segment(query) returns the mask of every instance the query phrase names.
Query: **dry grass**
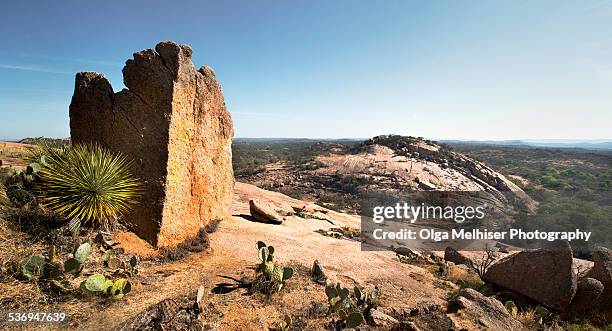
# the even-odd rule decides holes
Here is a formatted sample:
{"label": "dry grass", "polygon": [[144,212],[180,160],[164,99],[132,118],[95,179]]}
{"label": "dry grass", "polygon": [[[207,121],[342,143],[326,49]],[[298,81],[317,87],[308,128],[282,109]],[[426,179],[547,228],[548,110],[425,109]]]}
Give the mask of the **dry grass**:
{"label": "dry grass", "polygon": [[22,279],[19,268],[22,260],[31,255],[44,255],[48,249],[43,238],[19,230],[24,224],[18,223],[16,224],[6,219],[10,217],[13,220],[29,216],[28,212],[23,213],[19,210],[5,206],[0,206],[0,306],[4,310],[13,310],[24,311],[31,310],[62,311],[67,312],[71,319],[85,317],[91,313],[92,300],[84,300],[72,295],[59,295],[51,290],[44,282],[32,282]]}
{"label": "dry grass", "polygon": [[610,330],[609,321],[609,313],[597,313],[584,317],[584,319],[577,321],[571,321],[560,319],[560,316],[551,316],[547,318],[541,323],[535,307],[529,307],[519,312],[517,316],[517,320],[520,321],[527,330],[565,331],[593,331]]}
{"label": "dry grass", "polygon": [[[22,282],[17,279],[18,266],[20,262],[24,257],[41,251],[43,246],[37,245],[32,245],[25,234],[12,228],[6,219],[6,217],[11,211],[7,203],[0,205],[0,307],[12,310],[23,309],[27,309],[39,303],[43,303],[47,301],[44,294],[37,284]],[[3,183],[0,186],[0,197],[7,197]]]}
{"label": "dry grass", "polygon": [[530,308],[519,312],[516,318],[517,320],[523,324],[526,329],[531,330],[536,330],[540,329],[539,318],[536,313],[534,308]]}
{"label": "dry grass", "polygon": [[[44,239],[37,240],[31,235],[13,228],[10,223],[6,220],[5,215],[0,212],[0,306],[2,310],[27,311],[54,311],[65,312],[69,317],[70,325],[76,325],[90,317],[94,311],[100,309],[100,304],[106,304],[98,297],[83,297],[77,291],[64,294],[60,294],[55,291],[44,281],[39,282],[29,281],[22,278],[19,269],[22,259],[35,254],[44,256],[48,250]],[[49,325],[41,324],[39,325],[31,325],[32,329],[47,329]],[[92,268],[93,261],[86,265],[92,271],[98,271]],[[65,252],[61,252],[60,261],[65,259]],[[92,255],[100,254],[95,250]]]}
{"label": "dry grass", "polygon": [[[308,267],[290,263],[297,273],[289,280],[280,292],[269,295],[258,292],[252,292],[248,287],[236,286],[230,291],[217,292],[208,290],[215,282],[232,283],[228,278],[218,278],[212,277],[204,281],[204,303],[195,317],[192,313],[188,319],[184,312],[192,309],[195,295],[194,291],[187,295],[175,296],[154,305],[130,320],[131,328],[140,330],[149,328],[169,330],[196,329],[193,325],[196,318],[195,324],[199,324],[206,329],[235,330],[267,330],[278,326],[285,315],[290,315],[293,321],[291,330],[322,330],[324,326],[329,324],[332,318],[327,312],[326,298],[323,286],[315,283],[310,279]],[[256,276],[253,270],[244,269],[244,280],[252,280]],[[146,314],[152,314],[157,315],[154,320],[147,319]],[[165,305],[167,309],[162,315],[158,311]]]}
{"label": "dry grass", "polygon": [[456,266],[452,266],[448,268],[448,274],[445,279],[454,283],[463,284],[468,287],[476,289],[480,289],[484,283],[476,273],[470,270],[467,270]]}
{"label": "dry grass", "polygon": [[46,297],[41,289],[37,284],[22,282],[17,279],[19,263],[26,257],[33,254],[42,252],[43,248],[42,245],[33,245],[26,235],[18,231],[13,230],[9,225],[4,216],[6,209],[0,213],[0,306],[7,309],[26,309],[47,301]]}

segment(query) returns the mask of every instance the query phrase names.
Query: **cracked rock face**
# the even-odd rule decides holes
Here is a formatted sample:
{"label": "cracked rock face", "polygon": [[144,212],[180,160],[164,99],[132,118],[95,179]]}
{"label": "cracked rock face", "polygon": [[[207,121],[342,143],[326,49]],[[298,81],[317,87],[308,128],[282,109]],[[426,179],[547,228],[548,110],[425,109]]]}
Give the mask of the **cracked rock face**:
{"label": "cracked rock face", "polygon": [[111,150],[122,152],[133,160],[135,172],[144,183],[144,194],[139,205],[124,217],[132,226],[138,235],[157,246],[174,246],[196,235],[200,229],[212,220],[225,218],[229,212],[234,181],[232,167],[231,140],[233,136],[232,117],[226,108],[221,88],[212,69],[205,67],[196,70],[191,60],[192,52],[191,47],[170,42],[161,42],[154,49],[148,49],[135,53],[123,69],[124,83],[128,88],[115,93],[107,79],[101,73],[83,72],[77,74],[74,92],[70,106],[71,143],[97,143]]}

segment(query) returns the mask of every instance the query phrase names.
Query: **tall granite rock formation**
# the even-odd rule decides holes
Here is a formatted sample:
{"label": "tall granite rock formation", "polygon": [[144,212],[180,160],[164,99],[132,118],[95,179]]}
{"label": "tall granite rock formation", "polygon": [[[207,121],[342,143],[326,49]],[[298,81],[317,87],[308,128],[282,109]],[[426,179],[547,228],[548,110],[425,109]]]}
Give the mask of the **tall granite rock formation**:
{"label": "tall granite rock formation", "polygon": [[144,194],[141,203],[125,217],[138,235],[157,246],[173,246],[196,235],[202,227],[212,220],[224,218],[229,212],[234,181],[232,167],[231,141],[233,136],[232,117],[226,108],[221,88],[212,69],[205,67],[196,70],[192,62],[192,51],[190,46],[161,41],[154,49],[148,49],[135,53],[123,68],[124,84],[128,87],[115,94],[109,82],[102,74],[93,72],[81,72],[76,75],[75,91],[70,106],[71,139],[73,143],[94,142],[115,151],[123,152],[134,161],[136,173],[144,183]]}

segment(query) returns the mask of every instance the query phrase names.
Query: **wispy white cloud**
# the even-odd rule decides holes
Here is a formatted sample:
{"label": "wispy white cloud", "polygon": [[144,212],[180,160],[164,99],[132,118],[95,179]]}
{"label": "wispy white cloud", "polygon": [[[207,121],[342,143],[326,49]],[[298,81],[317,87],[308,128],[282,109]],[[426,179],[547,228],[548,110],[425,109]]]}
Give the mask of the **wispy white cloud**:
{"label": "wispy white cloud", "polygon": [[119,62],[105,61],[97,60],[93,60],[78,58],[58,56],[47,55],[43,54],[37,54],[21,52],[17,52],[4,50],[0,50],[0,54],[4,55],[11,56],[26,58],[31,58],[49,60],[54,61],[71,62],[75,62],[106,66],[117,67],[122,68],[123,64]]}
{"label": "wispy white cloud", "polygon": [[16,65],[4,64],[0,64],[0,69],[18,70],[27,71],[58,74],[68,74],[70,75],[74,74],[73,72],[53,69],[38,66],[26,65]]}

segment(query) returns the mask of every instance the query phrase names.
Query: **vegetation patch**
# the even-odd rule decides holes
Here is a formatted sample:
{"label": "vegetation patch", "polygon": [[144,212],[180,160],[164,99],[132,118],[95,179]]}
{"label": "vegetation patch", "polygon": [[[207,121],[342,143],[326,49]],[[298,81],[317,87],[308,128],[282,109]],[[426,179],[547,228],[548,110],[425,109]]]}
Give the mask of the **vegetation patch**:
{"label": "vegetation patch", "polygon": [[264,242],[260,241],[256,245],[258,252],[258,256],[261,262],[256,268],[257,273],[251,287],[252,291],[264,293],[268,296],[281,290],[285,284],[294,274],[294,269],[290,267],[284,267],[278,264],[275,264],[273,260],[275,251],[274,246],[267,246]]}
{"label": "vegetation patch", "polygon": [[77,318],[90,300],[118,300],[131,291],[131,284],[128,279],[137,274],[138,258],[125,255],[122,250],[112,248],[97,229],[102,226],[109,230],[119,227],[117,221],[137,200],[139,183],[130,175],[128,160],[121,155],[111,153],[99,147],[85,145],[69,146],[63,145],[58,148],[42,144],[31,149],[21,157],[29,162],[28,167],[5,167],[0,170],[0,196],[4,197],[0,209],[0,301],[3,307],[11,309],[30,309],[44,305],[48,309],[68,310],[72,318]]}

